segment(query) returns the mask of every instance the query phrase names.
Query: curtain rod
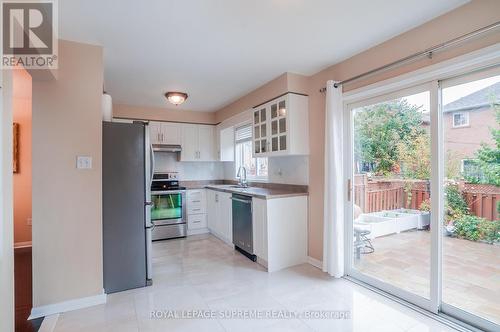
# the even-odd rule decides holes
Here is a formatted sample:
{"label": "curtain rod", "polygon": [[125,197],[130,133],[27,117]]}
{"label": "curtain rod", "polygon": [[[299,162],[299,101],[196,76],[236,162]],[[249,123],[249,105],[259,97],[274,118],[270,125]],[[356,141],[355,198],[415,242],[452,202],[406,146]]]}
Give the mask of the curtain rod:
{"label": "curtain rod", "polygon": [[[347,79],[335,83],[333,87],[337,88],[342,85],[376,73],[402,64],[421,57],[426,56],[429,58],[432,58],[433,53],[442,49],[461,43],[477,36],[495,29],[500,27],[500,21],[497,22],[463,35],[442,43],[429,48],[423,51],[418,52],[385,65]],[[324,87],[319,90],[322,93],[326,91],[326,87]]]}

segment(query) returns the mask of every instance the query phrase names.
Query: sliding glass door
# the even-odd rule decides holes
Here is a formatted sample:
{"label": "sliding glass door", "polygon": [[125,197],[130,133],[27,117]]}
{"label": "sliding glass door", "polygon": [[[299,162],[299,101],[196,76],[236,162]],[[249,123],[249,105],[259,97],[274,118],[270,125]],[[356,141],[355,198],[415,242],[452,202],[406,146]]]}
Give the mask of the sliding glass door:
{"label": "sliding glass door", "polygon": [[445,171],[443,184],[445,195],[442,240],[442,310],[454,316],[467,317],[474,322],[489,321],[495,324],[500,324],[500,221],[499,217],[500,203],[500,76],[491,71],[442,81],[442,111],[444,153],[443,164]]}
{"label": "sliding glass door", "polygon": [[500,77],[494,69],[457,78],[432,82],[346,105],[346,148],[350,155],[346,162],[348,191],[346,208],[346,267],[348,275],[435,313],[443,313],[483,329],[497,329],[500,322]]}
{"label": "sliding glass door", "polygon": [[351,218],[352,249],[350,274],[377,287],[386,289],[410,301],[415,302],[430,310],[431,276],[431,239],[429,230],[431,209],[429,204],[431,168],[430,157],[431,146],[430,115],[430,84],[375,98],[351,105],[352,152],[353,156],[351,165],[353,189],[353,206]]}

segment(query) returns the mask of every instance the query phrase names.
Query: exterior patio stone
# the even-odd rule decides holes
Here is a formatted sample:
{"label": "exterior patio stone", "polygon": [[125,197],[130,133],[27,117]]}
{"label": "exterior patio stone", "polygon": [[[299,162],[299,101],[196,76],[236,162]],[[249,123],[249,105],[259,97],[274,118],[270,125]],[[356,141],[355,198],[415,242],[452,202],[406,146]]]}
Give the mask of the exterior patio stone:
{"label": "exterior patio stone", "polygon": [[[444,237],[443,242],[443,301],[449,304],[500,324],[500,246],[449,237]],[[409,231],[377,238],[372,240],[376,252],[369,254],[363,254],[360,260],[354,262],[355,268],[368,275],[421,296],[428,298],[430,285],[430,231]]]}

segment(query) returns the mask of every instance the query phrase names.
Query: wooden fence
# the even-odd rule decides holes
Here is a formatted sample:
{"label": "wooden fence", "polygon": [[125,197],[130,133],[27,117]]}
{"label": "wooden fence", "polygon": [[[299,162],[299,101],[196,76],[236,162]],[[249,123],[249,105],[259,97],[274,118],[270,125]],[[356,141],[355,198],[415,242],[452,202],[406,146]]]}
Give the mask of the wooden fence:
{"label": "wooden fence", "polygon": [[491,220],[499,220],[499,215],[497,209],[497,204],[500,200],[500,187],[498,187],[493,185],[473,184],[466,183],[461,185],[461,189],[464,197],[472,214],[478,216]]}
{"label": "wooden fence", "polygon": [[[368,181],[366,175],[362,174],[355,175],[354,186],[354,198],[355,204],[359,206],[364,213],[376,212],[384,210],[390,210],[402,208],[413,209],[419,209],[422,203],[430,198],[430,185],[428,181],[418,180],[400,180],[396,179],[392,180],[380,179],[372,181]],[[500,188],[493,185],[478,185],[462,183],[460,188],[465,199],[472,214],[491,220],[495,220],[499,218],[497,208],[497,204],[500,200]]]}

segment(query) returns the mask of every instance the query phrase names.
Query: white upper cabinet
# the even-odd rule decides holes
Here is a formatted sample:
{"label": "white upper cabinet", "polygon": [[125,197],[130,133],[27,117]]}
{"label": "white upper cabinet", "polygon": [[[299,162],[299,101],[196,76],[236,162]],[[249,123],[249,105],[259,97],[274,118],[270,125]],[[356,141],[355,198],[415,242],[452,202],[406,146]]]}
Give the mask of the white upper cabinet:
{"label": "white upper cabinet", "polygon": [[182,124],[182,135],[181,144],[182,148],[181,155],[181,161],[198,161],[198,129],[197,125],[191,124]]}
{"label": "white upper cabinet", "polygon": [[159,122],[149,122],[149,126],[150,140],[152,144],[161,144],[161,123]]}
{"label": "white upper cabinet", "polygon": [[181,124],[175,123],[162,123],[161,127],[163,144],[180,145],[181,143]]}
{"label": "white upper cabinet", "polygon": [[219,131],[218,140],[219,154],[218,156],[220,161],[234,161],[235,153],[235,148],[234,127],[229,127],[223,129]]}
{"label": "white upper cabinet", "polygon": [[212,161],[216,160],[215,141],[215,127],[208,125],[198,125],[198,142],[199,160],[204,161]]}
{"label": "white upper cabinet", "polygon": [[161,122],[151,121],[149,123],[151,144],[164,144],[177,145],[181,144],[181,124],[173,123]]}
{"label": "white upper cabinet", "polygon": [[253,151],[255,157],[277,156],[284,155],[305,155],[309,154],[309,143],[308,100],[307,96],[292,93],[288,93],[265,104],[258,106],[253,109]]}
{"label": "white upper cabinet", "polygon": [[180,161],[212,161],[216,160],[215,143],[215,127],[210,125],[182,124],[181,144],[182,148]]}

